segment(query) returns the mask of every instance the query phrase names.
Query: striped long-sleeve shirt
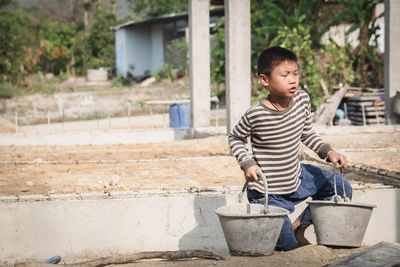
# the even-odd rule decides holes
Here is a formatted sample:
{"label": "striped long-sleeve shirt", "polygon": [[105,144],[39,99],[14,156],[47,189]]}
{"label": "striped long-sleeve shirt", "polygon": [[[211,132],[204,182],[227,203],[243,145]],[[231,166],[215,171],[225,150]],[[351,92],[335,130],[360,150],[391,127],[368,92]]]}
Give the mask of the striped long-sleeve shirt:
{"label": "striped long-sleeve shirt", "polygon": [[[315,132],[312,127],[310,97],[303,91],[299,90],[295,94],[286,110],[278,111],[269,109],[260,101],[248,109],[235,126],[228,137],[230,148],[232,153],[236,158],[240,166],[244,172],[251,166],[258,164],[267,178],[269,194],[288,194],[296,191],[300,183],[299,177],[301,170],[298,155],[301,142],[318,154],[320,158],[326,158],[328,151],[332,149],[329,144],[325,143]],[[259,181],[249,183],[249,188],[260,192],[264,192],[264,188],[261,178]],[[249,136],[252,150],[252,154],[248,152],[246,145],[248,140]]]}

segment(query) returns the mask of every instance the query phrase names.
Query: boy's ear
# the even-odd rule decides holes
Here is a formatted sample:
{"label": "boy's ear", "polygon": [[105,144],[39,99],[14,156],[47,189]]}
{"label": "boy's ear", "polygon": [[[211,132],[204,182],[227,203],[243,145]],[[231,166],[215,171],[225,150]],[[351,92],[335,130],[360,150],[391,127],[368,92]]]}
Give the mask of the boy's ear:
{"label": "boy's ear", "polygon": [[259,78],[261,85],[265,86],[263,87],[268,87],[269,83],[269,81],[268,77],[264,74],[261,74],[260,73]]}

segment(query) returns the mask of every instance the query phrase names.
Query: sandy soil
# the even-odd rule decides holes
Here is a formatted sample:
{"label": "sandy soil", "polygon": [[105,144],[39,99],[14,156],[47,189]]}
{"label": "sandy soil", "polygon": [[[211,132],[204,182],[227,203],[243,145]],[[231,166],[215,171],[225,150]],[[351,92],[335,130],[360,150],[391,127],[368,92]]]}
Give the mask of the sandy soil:
{"label": "sandy soil", "polygon": [[1,117],[0,118],[0,133],[10,133],[15,132],[15,128],[14,125],[7,120]]}
{"label": "sandy soil", "polygon": [[[229,155],[229,150],[225,136],[214,136],[209,138],[152,144],[80,146],[0,146],[0,195],[41,194],[68,193],[110,190],[120,190],[180,189],[193,187],[240,186],[244,183],[243,175],[234,158]],[[392,171],[400,172],[400,156],[398,152],[400,148],[400,133],[379,134],[380,138],[360,136],[351,136],[336,138],[329,136],[324,136],[334,147],[348,155],[349,162],[353,164],[373,166]],[[361,179],[351,175],[349,179]],[[353,139],[363,143],[357,144]]]}
{"label": "sandy soil", "polygon": [[112,266],[136,266],[141,267],[160,266],[165,267],[194,266],[228,266],[232,267],[251,266],[255,267],[262,266],[302,266],[307,267],[324,266],[335,262],[343,258],[351,255],[363,249],[363,247],[350,249],[342,248],[334,248],[318,245],[310,245],[287,252],[274,252],[271,256],[255,257],[239,257],[231,256],[225,257],[225,260],[219,261],[199,259],[175,261],[163,261],[157,260],[145,261],[141,261],[137,263],[120,265],[109,265]]}

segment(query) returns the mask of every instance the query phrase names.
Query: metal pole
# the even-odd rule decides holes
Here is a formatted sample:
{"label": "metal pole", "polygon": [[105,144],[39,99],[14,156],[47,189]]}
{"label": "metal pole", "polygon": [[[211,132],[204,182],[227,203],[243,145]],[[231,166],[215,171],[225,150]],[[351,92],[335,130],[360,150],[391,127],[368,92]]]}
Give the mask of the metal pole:
{"label": "metal pole", "polygon": [[377,124],[380,125],[378,114],[376,105],[375,107],[374,105],[375,111],[375,113]]}
{"label": "metal pole", "polygon": [[128,103],[128,127],[130,130],[130,124],[131,110],[131,105],[132,104]]}
{"label": "metal pole", "polygon": [[153,118],[152,114],[153,116],[152,111],[152,107],[153,106],[149,105],[150,110],[150,114],[151,118],[150,118],[152,121],[152,128],[154,128],[154,122]]}
{"label": "metal pole", "polygon": [[15,130],[17,134],[18,132],[18,114],[19,113],[15,112]]}
{"label": "metal pole", "polygon": [[63,106],[62,115],[62,125],[63,131],[65,129],[64,120],[65,119],[64,114],[64,108]]}
{"label": "metal pole", "polygon": [[165,107],[163,104],[162,109],[163,123],[163,128],[166,128],[166,124],[165,111]]}
{"label": "metal pole", "polygon": [[217,101],[216,106],[216,128],[218,128],[219,124],[219,104]]}
{"label": "metal pole", "polygon": [[366,124],[366,116],[365,112],[364,105],[365,104],[361,103],[362,113],[363,122],[363,126],[367,125]]}
{"label": "metal pole", "polygon": [[51,119],[50,118],[50,112],[48,109],[48,130],[50,130]]}

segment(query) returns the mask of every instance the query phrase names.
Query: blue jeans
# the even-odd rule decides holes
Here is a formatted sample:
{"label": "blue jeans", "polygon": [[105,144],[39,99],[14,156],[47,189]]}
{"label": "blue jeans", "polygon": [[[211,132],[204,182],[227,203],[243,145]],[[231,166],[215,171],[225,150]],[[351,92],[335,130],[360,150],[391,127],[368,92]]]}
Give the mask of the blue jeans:
{"label": "blue jeans", "polygon": [[[296,192],[284,195],[268,194],[268,205],[275,206],[287,209],[291,214],[294,210],[295,206],[309,197],[312,197],[313,200],[330,200],[334,193],[334,181],[333,172],[328,171],[312,165],[306,164],[301,164],[302,171],[299,178],[301,182]],[[290,219],[286,215],[284,222],[275,250],[280,251],[286,251],[291,250],[297,247],[298,243],[295,236]],[[247,189],[247,196],[250,203],[264,204],[265,199],[265,195],[255,190]],[[309,207],[306,208],[299,217],[302,225],[312,224],[312,220]],[[340,176],[341,175],[337,174],[336,180],[338,196],[339,195],[343,197],[343,189]],[[350,183],[344,178],[344,184],[347,197],[352,198],[352,189]]]}

